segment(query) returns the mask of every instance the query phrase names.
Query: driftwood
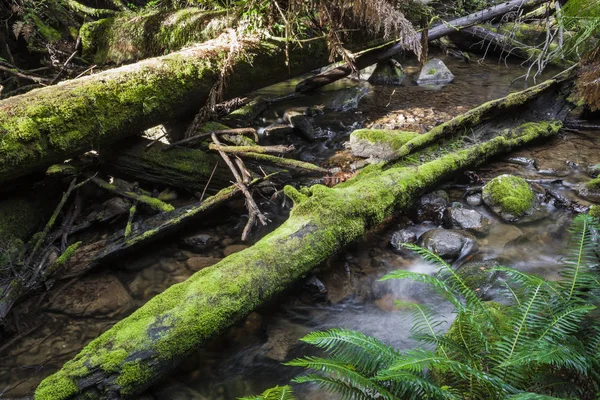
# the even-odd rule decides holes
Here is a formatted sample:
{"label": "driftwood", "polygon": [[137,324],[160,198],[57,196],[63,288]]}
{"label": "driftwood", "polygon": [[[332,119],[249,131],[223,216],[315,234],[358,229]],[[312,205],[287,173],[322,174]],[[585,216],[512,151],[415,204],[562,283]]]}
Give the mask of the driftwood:
{"label": "driftwood", "polygon": [[[194,113],[205,102],[212,87],[219,78],[218,67],[227,57],[230,47],[226,40],[214,40],[166,56],[150,59],[97,74],[68,81],[0,101],[0,184],[4,182],[56,163],[93,148],[102,153],[102,145],[137,134],[141,130],[155,126],[170,118],[175,118]],[[244,57],[235,58],[232,65],[225,96],[235,96],[287,78],[289,73],[285,58],[285,46],[267,41],[244,41],[240,44],[245,50]],[[295,75],[325,64],[328,54],[324,40],[309,42],[294,50],[291,74]]]}
{"label": "driftwood", "polygon": [[[427,37],[429,41],[433,40],[470,26],[479,24],[518,10],[530,8],[548,1],[549,0],[511,0],[460,18],[447,22],[441,24],[429,29],[427,33]],[[350,75],[354,70],[351,65],[345,64],[328,71],[307,79],[297,84],[296,91],[304,93],[312,91]],[[357,69],[360,70],[393,56],[403,50],[402,43],[393,43],[371,50],[367,51],[357,57],[354,61]]]}
{"label": "driftwood", "polygon": [[525,60],[532,60],[538,58],[542,51],[538,49],[520,42],[515,39],[505,35],[497,33],[485,28],[478,26],[474,26],[463,29],[462,32],[466,34],[482,40],[483,41],[480,48],[493,50],[502,52],[503,54],[515,56]]}
{"label": "driftwood", "polygon": [[[195,274],[185,282],[175,285],[156,297],[93,341],[59,371],[42,382],[36,390],[36,399],[113,398],[132,398],[168,373],[183,359],[209,340],[279,293],[343,247],[365,234],[367,230],[381,223],[396,211],[410,207],[416,197],[465,168],[471,168],[514,148],[556,133],[569,109],[566,100],[571,84],[567,78],[554,80],[537,91],[528,91],[512,97],[521,105],[481,110],[481,121],[460,116],[446,123],[458,135],[464,135],[465,127],[477,126],[482,134],[481,141],[418,166],[378,166],[365,170],[354,178],[333,188],[317,185],[301,192],[287,186],[285,191],[295,204],[288,221],[251,247],[225,258],[220,262]],[[548,107],[543,94],[554,95],[552,106]],[[492,137],[485,135],[489,127]]]}
{"label": "driftwood", "polygon": [[188,145],[193,142],[196,142],[202,139],[210,138],[214,134],[218,136],[221,135],[252,135],[252,136],[257,144],[259,139],[257,133],[255,129],[251,128],[232,128],[234,129],[227,128],[229,129],[215,130],[201,133],[181,140],[170,144],[162,148],[162,151],[167,151],[175,147],[184,145]]}
{"label": "driftwood", "polygon": [[213,143],[209,145],[209,149],[222,152],[238,154],[243,153],[273,154],[279,154],[288,153],[296,149],[293,145],[287,146],[283,145],[267,146],[225,146],[218,144]]}

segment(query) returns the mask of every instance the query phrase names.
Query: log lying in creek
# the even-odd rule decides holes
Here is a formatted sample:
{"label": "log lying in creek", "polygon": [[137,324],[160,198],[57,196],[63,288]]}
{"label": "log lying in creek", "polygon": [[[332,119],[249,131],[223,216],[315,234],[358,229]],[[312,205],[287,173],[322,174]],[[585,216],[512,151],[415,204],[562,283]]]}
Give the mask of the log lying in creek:
{"label": "log lying in creek", "polygon": [[[421,165],[409,167],[379,164],[368,167],[352,179],[333,188],[317,185],[300,191],[288,186],[284,191],[295,203],[288,221],[251,247],[228,257],[217,264],[198,272],[186,281],[171,287],[93,341],[59,371],[42,382],[37,389],[35,399],[54,400],[84,398],[132,398],[168,373],[185,357],[269,299],[281,293],[295,281],[351,242],[362,237],[368,229],[378,225],[395,212],[410,207],[415,198],[463,169],[475,167],[495,156],[557,133],[569,108],[565,99],[570,91],[571,81],[561,77],[546,84],[541,91],[526,91],[512,97],[524,103],[531,99],[527,107],[499,107],[495,110],[481,106],[478,123],[473,117],[467,118],[460,116],[448,122],[448,128],[464,135],[464,124],[476,125],[484,133],[488,127],[492,136],[481,135],[481,142],[466,144],[460,149]],[[554,97],[550,107],[541,93],[552,93]]]}
{"label": "log lying in creek", "polygon": [[[454,20],[443,23],[428,30],[427,39],[430,41],[445,36],[463,28],[479,24],[518,10],[527,9],[548,2],[548,0],[511,0]],[[307,79],[297,84],[296,88],[296,92],[306,93],[312,91],[350,75],[354,70],[351,65],[345,64],[320,74]],[[402,51],[403,47],[401,43],[393,43],[364,52],[355,59],[356,69],[361,70],[379,62],[387,59]]]}
{"label": "log lying in creek", "polygon": [[[228,56],[230,45],[227,39],[217,39],[166,56],[151,59],[41,89],[0,101],[0,184],[6,181],[63,161],[71,156],[93,149],[103,152],[99,146],[134,135],[143,130],[159,124],[170,118],[176,118],[193,113],[206,101],[210,90],[218,79],[221,65]],[[244,55],[234,60],[225,95],[236,96],[285,79],[290,76],[282,43],[243,41]],[[289,67],[292,74],[296,75],[327,63],[328,52],[324,41],[316,40],[294,49]]]}

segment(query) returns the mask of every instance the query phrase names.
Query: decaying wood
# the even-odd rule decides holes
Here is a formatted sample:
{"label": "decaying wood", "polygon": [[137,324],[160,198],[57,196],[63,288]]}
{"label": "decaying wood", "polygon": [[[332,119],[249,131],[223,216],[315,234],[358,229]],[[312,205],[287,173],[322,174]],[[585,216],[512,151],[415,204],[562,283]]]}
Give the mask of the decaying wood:
{"label": "decaying wood", "polygon": [[124,197],[128,198],[137,202],[145,204],[158,211],[163,212],[170,212],[174,210],[173,206],[164,202],[157,198],[137,193],[135,191],[125,190],[116,185],[111,184],[98,177],[92,177],[91,180],[92,182],[103,189],[118,195]]}
{"label": "decaying wood", "polygon": [[221,135],[251,135],[256,143],[258,143],[259,139],[257,132],[254,128],[232,128],[230,129],[226,129],[210,131],[201,133],[181,140],[170,144],[166,146],[161,149],[163,151],[167,151],[175,147],[184,145],[204,139],[209,138],[214,134],[218,136]]}
{"label": "decaying wood", "polygon": [[[167,374],[183,359],[209,340],[285,289],[336,252],[382,222],[396,211],[410,207],[415,198],[463,169],[472,168],[502,153],[556,133],[569,108],[565,98],[569,93],[571,84],[568,80],[554,81],[540,89],[545,93],[554,95],[552,107],[547,107],[546,101],[535,104],[542,96],[534,96],[528,105],[515,108],[498,106],[495,113],[489,112],[486,118],[478,123],[471,119],[460,116],[446,123],[458,135],[463,134],[463,122],[489,133],[478,138],[482,141],[474,144],[462,143],[463,148],[421,165],[408,167],[388,165],[365,170],[356,177],[334,188],[317,185],[301,192],[287,186],[285,191],[295,204],[288,221],[251,247],[227,257],[214,266],[202,270],[187,280],[168,289],[93,341],[59,371],[42,382],[36,391],[36,398],[58,400],[80,398],[108,398],[133,397]],[[56,387],[67,388],[57,393]]]}
{"label": "decaying wood", "polygon": [[323,168],[307,162],[300,161],[293,159],[273,156],[265,154],[261,154],[249,152],[250,153],[240,153],[239,155],[240,157],[252,159],[257,161],[270,163],[276,165],[285,169],[289,169],[296,170],[302,172],[317,174],[323,174],[329,172]]}
{"label": "decaying wood", "polygon": [[[214,40],[165,56],[146,60],[133,64],[53,85],[0,101],[0,140],[4,144],[0,148],[0,184],[64,160],[93,148],[101,153],[106,144],[137,134],[142,130],[155,126],[170,118],[177,118],[194,113],[206,100],[210,90],[218,79],[218,67],[227,55],[230,45],[226,40]],[[244,56],[233,60],[231,75],[224,96],[231,97],[286,79],[288,75],[283,46],[272,42],[247,40],[240,43],[244,50]],[[299,74],[325,64],[328,54],[324,40],[305,44],[293,52],[292,74]]]}
{"label": "decaying wood", "polygon": [[490,45],[492,50],[500,50],[503,54],[515,56],[525,60],[528,60],[536,58],[540,55],[541,50],[527,45],[516,40],[516,39],[500,34],[479,26],[472,26],[462,30],[464,33],[482,40],[483,42],[480,47],[487,49]]}
{"label": "decaying wood", "polygon": [[282,154],[291,152],[295,150],[295,148],[293,145],[287,146],[283,145],[265,146],[228,146],[218,145],[213,143],[209,145],[209,150],[221,151],[227,153],[244,153],[273,154]]}
{"label": "decaying wood", "polygon": [[[518,10],[530,8],[548,1],[549,0],[511,0],[477,12],[436,26],[429,29],[427,35],[429,41],[433,40],[470,26],[479,24]],[[296,92],[300,92],[304,93],[312,91],[350,75],[353,71],[353,66],[345,64],[328,71],[307,79],[299,83],[296,87]],[[403,50],[402,43],[393,43],[364,52],[355,59],[355,63],[356,69],[360,70],[393,56]]]}

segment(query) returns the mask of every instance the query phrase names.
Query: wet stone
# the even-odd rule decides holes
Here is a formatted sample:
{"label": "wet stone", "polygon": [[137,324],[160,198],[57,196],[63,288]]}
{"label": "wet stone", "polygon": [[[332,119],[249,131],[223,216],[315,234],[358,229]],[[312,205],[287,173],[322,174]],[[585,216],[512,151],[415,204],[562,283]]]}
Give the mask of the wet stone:
{"label": "wet stone", "polygon": [[215,264],[222,259],[211,257],[192,257],[187,260],[186,263],[187,268],[192,271],[198,271],[207,267]]}
{"label": "wet stone", "polygon": [[478,206],[482,204],[483,203],[481,194],[480,193],[476,193],[467,196],[466,199],[467,204],[473,206]]}
{"label": "wet stone", "polygon": [[231,245],[226,247],[223,251],[224,256],[226,257],[232,254],[236,253],[245,249],[249,247],[250,246],[244,245],[239,244],[237,245]]}
{"label": "wet stone", "polygon": [[460,231],[437,228],[425,232],[419,239],[419,245],[435,253],[443,258],[452,259],[456,259],[473,250],[476,245],[475,237],[468,233]]}
{"label": "wet stone", "polygon": [[76,316],[96,317],[100,318],[124,315],[131,311],[133,304],[130,294],[116,277],[112,275],[96,276],[85,277],[74,284],[63,289],[52,302],[48,308],[49,311]]}
{"label": "wet stone", "polygon": [[213,247],[215,242],[212,236],[207,234],[198,234],[184,238],[182,242],[182,246],[192,251],[196,252],[201,253]]}
{"label": "wet stone", "polygon": [[394,232],[390,240],[390,245],[397,251],[401,252],[404,250],[401,244],[408,243],[416,243],[417,239],[416,234],[408,229],[403,229],[396,232]]}
{"label": "wet stone", "polygon": [[491,291],[498,279],[499,273],[493,269],[499,266],[498,262],[491,260],[490,261],[468,262],[458,268],[457,272],[467,286],[476,292],[479,297],[485,300],[489,300],[490,298]]}
{"label": "wet stone", "polygon": [[464,229],[465,230],[476,235],[483,236],[488,234],[492,225],[492,221],[482,215],[477,211],[464,208],[450,207],[446,209],[444,217],[447,227],[452,228]]}
{"label": "wet stone", "polygon": [[393,59],[388,59],[378,63],[375,69],[371,75],[368,80],[371,84],[390,85],[400,85],[406,76],[399,62]]}
{"label": "wet stone", "polygon": [[322,296],[326,295],[328,291],[326,287],[321,280],[314,276],[313,276],[307,280],[304,286],[305,290],[312,296]]}
{"label": "wet stone", "polygon": [[416,84],[423,85],[440,85],[449,83],[454,80],[454,76],[451,72],[446,66],[440,59],[434,58],[426,63],[423,67]]}

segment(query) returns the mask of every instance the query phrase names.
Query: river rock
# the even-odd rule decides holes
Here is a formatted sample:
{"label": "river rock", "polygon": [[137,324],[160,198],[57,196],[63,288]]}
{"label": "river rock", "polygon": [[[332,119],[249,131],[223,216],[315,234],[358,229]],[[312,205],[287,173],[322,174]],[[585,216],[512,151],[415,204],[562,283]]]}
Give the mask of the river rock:
{"label": "river rock", "polygon": [[329,110],[344,112],[357,108],[361,99],[369,92],[369,88],[365,86],[356,86],[327,92],[327,95],[330,99],[326,105],[325,108]]}
{"label": "river rock", "polygon": [[530,221],[532,218],[524,218],[533,216],[535,209],[539,202],[535,194],[528,183],[522,178],[515,176],[506,174],[495,177],[484,186],[482,193],[483,202],[496,214],[503,220],[510,223]]}
{"label": "river rock", "polygon": [[310,277],[305,283],[304,287],[307,292],[312,296],[316,296],[318,297],[326,295],[328,291],[326,287],[321,280],[314,276]]}
{"label": "river rock", "polygon": [[47,310],[54,312],[81,317],[96,317],[100,318],[113,317],[124,315],[131,311],[133,306],[133,301],[129,293],[115,276],[111,275],[106,275],[102,276],[96,276],[84,277],[73,285],[65,287],[53,300]]}
{"label": "river rock", "polygon": [[211,235],[207,234],[198,234],[186,237],[182,240],[182,246],[192,251],[197,253],[201,253],[211,248],[215,245],[215,241]]}
{"label": "river rock", "polygon": [[393,59],[387,59],[389,60],[380,61],[371,75],[368,80],[371,84],[390,85],[400,85],[404,79],[406,75],[403,70],[399,62]]}
{"label": "river rock", "polygon": [[221,260],[220,258],[208,257],[191,257],[186,262],[186,267],[190,270],[195,272],[215,264]]}
{"label": "river rock", "polygon": [[445,210],[444,216],[447,227],[462,229],[479,236],[484,236],[488,234],[492,224],[491,220],[485,217],[477,211],[460,207],[450,207]]}
{"label": "river rock", "polygon": [[264,128],[263,133],[266,137],[278,136],[282,136],[293,133],[294,129],[293,126],[288,125],[284,124],[274,124],[268,126]]}
{"label": "river rock", "polygon": [[471,205],[472,206],[478,206],[482,204],[483,202],[481,193],[473,193],[475,194],[468,195],[465,200],[466,200],[467,204]]}
{"label": "river rock", "polygon": [[315,126],[311,117],[305,115],[296,111],[292,110],[290,111],[286,111],[284,115],[284,119],[296,130],[304,137],[309,141],[313,141],[327,137],[327,134],[320,128]]}
{"label": "river rock", "polygon": [[415,233],[407,229],[403,229],[393,233],[390,240],[390,244],[395,250],[400,252],[404,251],[402,244],[407,243],[416,243],[417,238]]}
{"label": "river rock", "polygon": [[454,76],[451,72],[446,66],[440,59],[434,58],[426,63],[423,67],[416,84],[423,85],[440,85],[449,83],[454,80]]}
{"label": "river rock", "polygon": [[475,237],[467,232],[437,228],[425,232],[419,239],[419,245],[435,253],[443,258],[450,259],[457,259],[464,252],[473,250],[472,248],[476,243]]}
{"label": "river rock", "polygon": [[499,263],[493,260],[488,261],[468,262],[460,266],[457,270],[458,275],[462,278],[466,285],[477,293],[478,296],[485,300],[489,300],[489,295],[491,290],[496,284],[499,274],[498,272],[493,270],[494,268],[499,266]]}
{"label": "river rock", "polygon": [[286,360],[291,349],[299,343],[298,339],[307,333],[307,329],[301,325],[296,324],[286,321],[282,321],[275,324],[269,325],[267,328],[267,334],[268,340],[262,347],[262,351],[266,357],[279,362],[282,362]]}
{"label": "river rock", "polygon": [[449,200],[448,194],[442,190],[431,192],[425,195],[420,198],[417,212],[419,222],[431,221],[438,224],[442,222],[445,208],[448,206]]}
{"label": "river rock", "polygon": [[239,244],[237,245],[231,245],[226,247],[223,251],[225,257],[243,250],[249,247],[250,246]]}

